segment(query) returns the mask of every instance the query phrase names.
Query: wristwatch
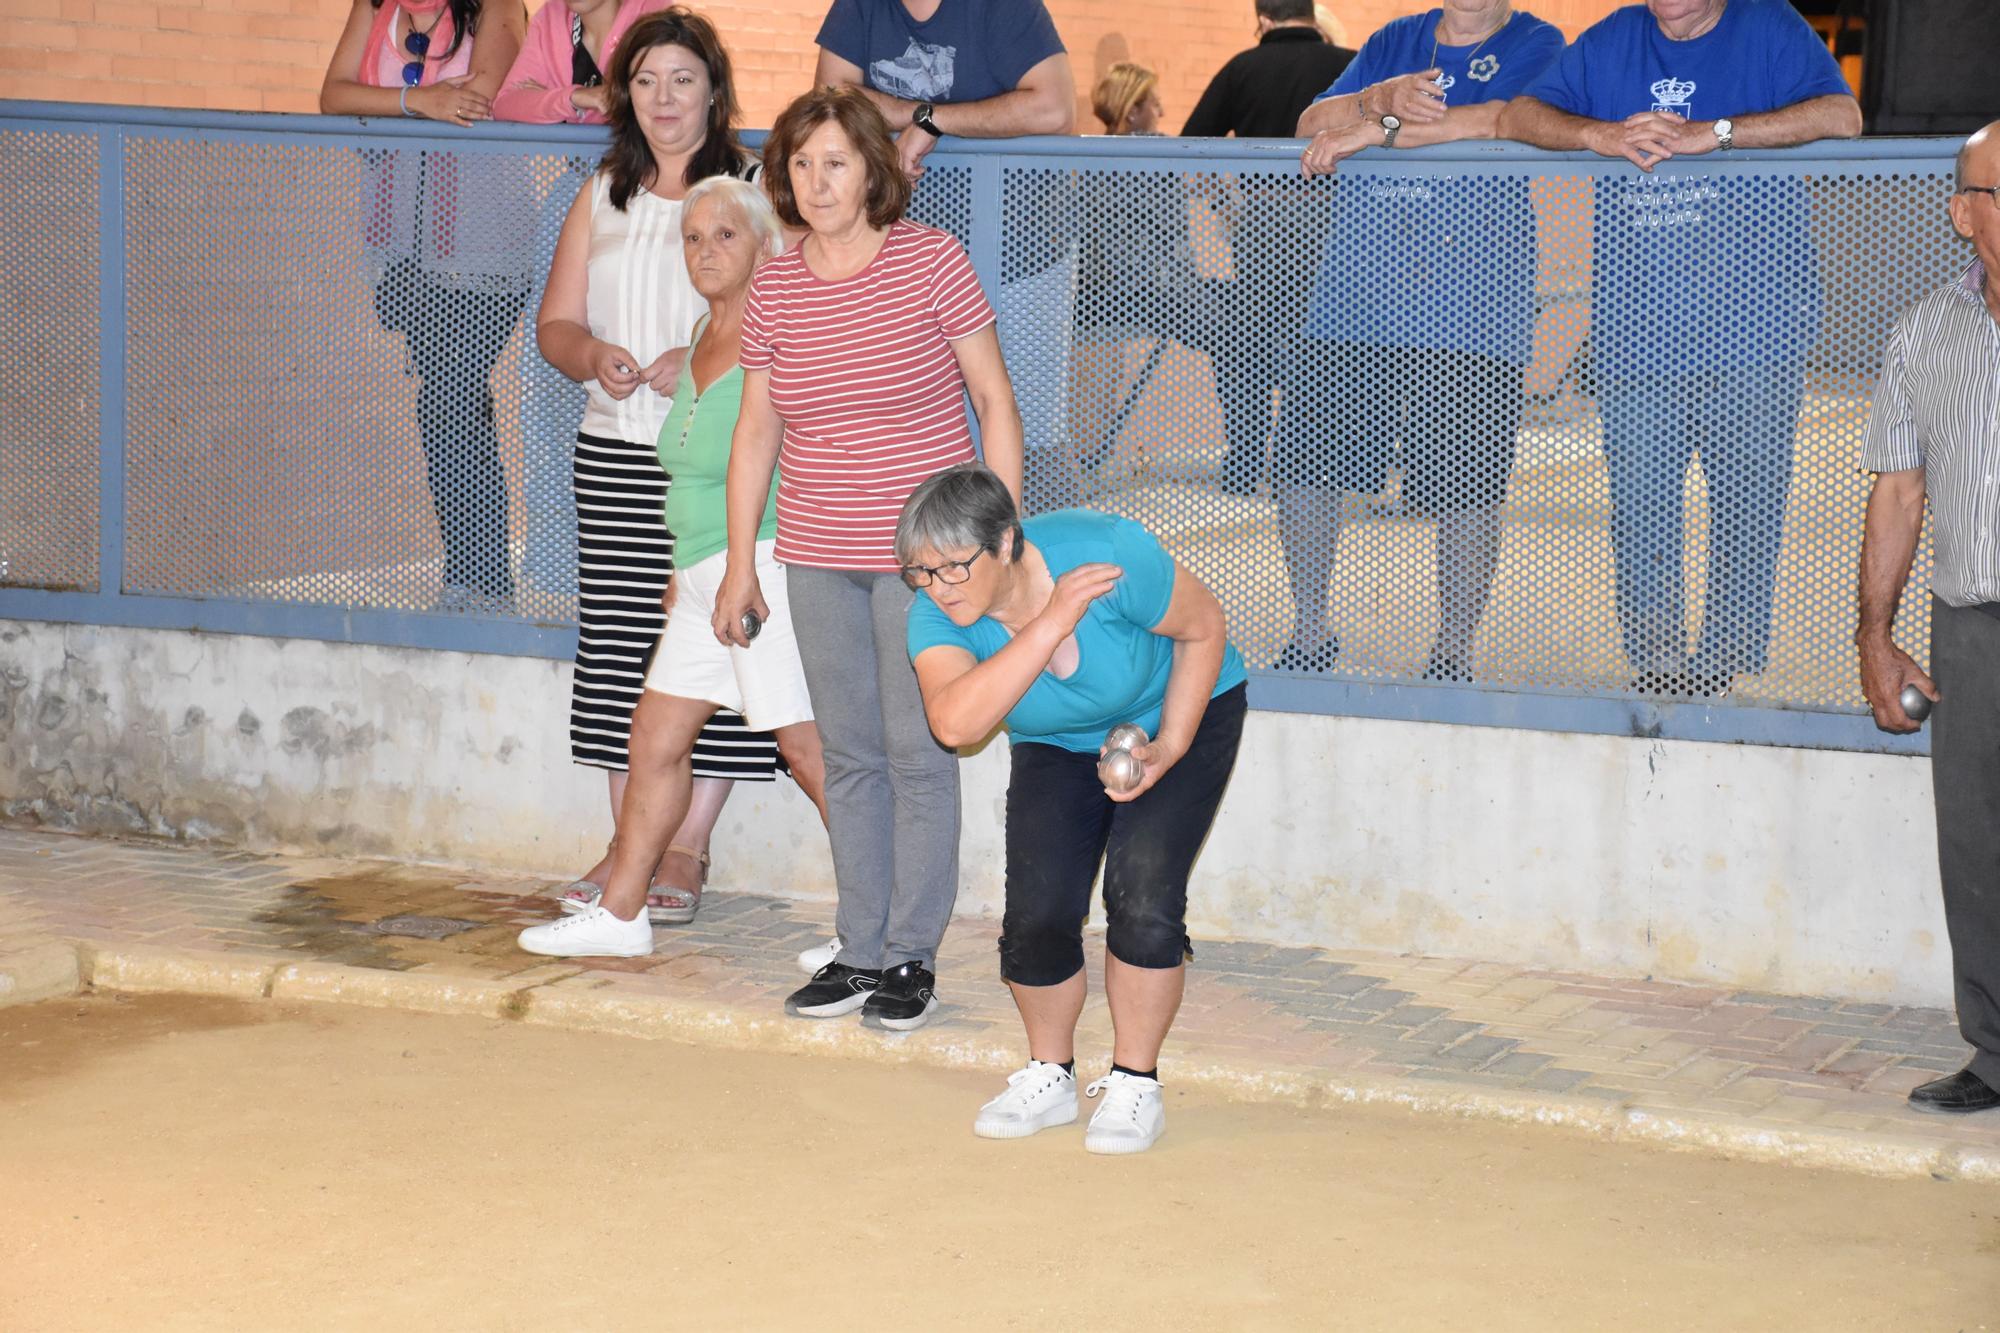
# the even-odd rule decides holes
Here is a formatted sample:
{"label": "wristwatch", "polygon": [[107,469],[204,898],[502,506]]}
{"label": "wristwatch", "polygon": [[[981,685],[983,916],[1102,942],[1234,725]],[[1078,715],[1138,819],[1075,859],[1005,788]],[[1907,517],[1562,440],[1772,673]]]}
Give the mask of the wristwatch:
{"label": "wristwatch", "polygon": [[1725,118],[1714,121],[1713,129],[1719,148],[1726,151],[1733,147],[1733,134],[1734,128],[1732,120]]}
{"label": "wristwatch", "polygon": [[912,123],[924,130],[934,138],[942,138],[945,134],[935,123],[933,116],[934,104],[929,101],[917,103],[912,113]]}
{"label": "wristwatch", "polygon": [[1400,118],[1392,114],[1384,113],[1379,122],[1384,132],[1383,148],[1394,148],[1401,126]]}

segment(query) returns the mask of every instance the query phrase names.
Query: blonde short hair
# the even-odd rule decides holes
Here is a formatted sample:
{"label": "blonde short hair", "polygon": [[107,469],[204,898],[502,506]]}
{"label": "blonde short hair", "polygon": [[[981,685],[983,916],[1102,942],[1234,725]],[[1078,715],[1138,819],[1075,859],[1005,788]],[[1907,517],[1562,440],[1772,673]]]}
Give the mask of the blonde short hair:
{"label": "blonde short hair", "polygon": [[1092,90],[1092,112],[1103,123],[1108,134],[1122,134],[1133,110],[1157,87],[1158,76],[1148,68],[1132,62],[1118,62],[1113,64]]}
{"label": "blonde short hair", "polygon": [[763,256],[769,258],[784,252],[785,237],[772,204],[762,189],[745,181],[729,176],[709,176],[689,189],[683,200],[682,217],[690,215],[698,202],[713,197],[734,207],[759,240]]}

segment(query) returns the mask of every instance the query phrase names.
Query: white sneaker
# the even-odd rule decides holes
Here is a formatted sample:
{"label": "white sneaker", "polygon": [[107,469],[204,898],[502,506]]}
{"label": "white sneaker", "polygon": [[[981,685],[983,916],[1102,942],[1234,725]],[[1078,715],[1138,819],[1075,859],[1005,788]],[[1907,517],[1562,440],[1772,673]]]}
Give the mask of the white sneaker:
{"label": "white sneaker", "polygon": [[561,957],[637,957],[650,955],[654,952],[653,930],[643,911],[632,921],[621,920],[601,906],[594,906],[557,921],[524,929],[518,937],[519,948],[534,954]]}
{"label": "white sneaker", "polygon": [[1094,1098],[1103,1093],[1103,1100],[1093,1115],[1086,1130],[1085,1146],[1088,1151],[1101,1154],[1129,1154],[1145,1151],[1153,1145],[1164,1131],[1163,1091],[1160,1082],[1115,1071],[1087,1086],[1086,1096]]}
{"label": "white sneaker", "polygon": [[796,961],[801,970],[808,975],[813,975],[835,960],[843,947],[837,937],[824,944],[804,950],[797,955]]}
{"label": "white sneaker", "polygon": [[1009,1076],[1007,1090],[981,1107],[972,1129],[976,1136],[992,1139],[1010,1139],[1028,1137],[1046,1128],[1074,1123],[1078,1116],[1075,1076],[1058,1064],[1032,1060],[1027,1066]]}

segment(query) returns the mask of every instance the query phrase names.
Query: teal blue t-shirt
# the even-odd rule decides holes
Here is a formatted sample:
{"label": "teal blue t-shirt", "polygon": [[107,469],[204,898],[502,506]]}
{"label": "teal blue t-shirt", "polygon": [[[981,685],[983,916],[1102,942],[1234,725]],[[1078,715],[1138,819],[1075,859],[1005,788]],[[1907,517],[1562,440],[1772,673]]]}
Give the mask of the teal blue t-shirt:
{"label": "teal blue t-shirt", "polygon": [[[1066,680],[1044,670],[1004,720],[1015,742],[1037,742],[1094,754],[1113,725],[1132,720],[1152,735],[1157,732],[1173,657],[1173,640],[1152,631],[1170,608],[1176,563],[1149,531],[1134,521],[1088,510],[1063,510],[1028,518],[1023,525],[1028,541],[1040,550],[1054,578],[1084,564],[1103,562],[1118,565],[1124,572],[1111,591],[1090,604],[1075,630],[1080,662]],[[944,645],[964,648],[980,661],[992,658],[1011,640],[1010,631],[989,616],[961,629],[924,592],[914,599],[908,616],[907,643],[912,660],[927,648]],[[1246,667],[1234,645],[1228,645],[1212,698],[1246,681]]]}

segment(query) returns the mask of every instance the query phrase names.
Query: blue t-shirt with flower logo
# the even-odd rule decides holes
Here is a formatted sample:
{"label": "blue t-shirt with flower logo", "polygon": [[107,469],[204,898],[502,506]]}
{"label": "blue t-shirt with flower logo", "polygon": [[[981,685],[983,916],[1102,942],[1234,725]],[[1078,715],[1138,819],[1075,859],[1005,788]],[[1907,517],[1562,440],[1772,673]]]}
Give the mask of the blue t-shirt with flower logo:
{"label": "blue t-shirt with flower logo", "polygon": [[[1412,171],[1379,151],[1343,164],[1333,183],[1336,219],[1315,287],[1307,329],[1313,337],[1378,345],[1470,352],[1518,364],[1527,361],[1534,310],[1535,224],[1530,197],[1530,172],[1472,174],[1446,167]],[[1366,41],[1355,59],[1320,99],[1355,93],[1386,79],[1437,67],[1448,108],[1511,99],[1539,77],[1563,50],[1563,36],[1553,24],[1518,10],[1503,27],[1481,42],[1451,46],[1436,41],[1442,9],[1390,21]]]}
{"label": "blue t-shirt with flower logo", "polygon": [[[1170,607],[1177,568],[1172,557],[1145,527],[1117,515],[1074,509],[1041,514],[1023,521],[1026,538],[1039,550],[1054,578],[1086,563],[1112,563],[1124,572],[1110,591],[1091,603],[1073,631],[1080,657],[1075,671],[1064,679],[1044,670],[1004,719],[1014,743],[1041,742],[1076,752],[1097,753],[1111,727],[1128,720],[1157,735],[1173,658],[1173,640],[1154,631]],[[998,654],[1012,637],[999,621],[986,617],[960,628],[923,592],[913,600],[907,619],[907,645],[912,660],[929,648],[942,645],[961,647],[982,662]],[[1246,681],[1245,662],[1234,645],[1228,645],[1212,698]]]}

